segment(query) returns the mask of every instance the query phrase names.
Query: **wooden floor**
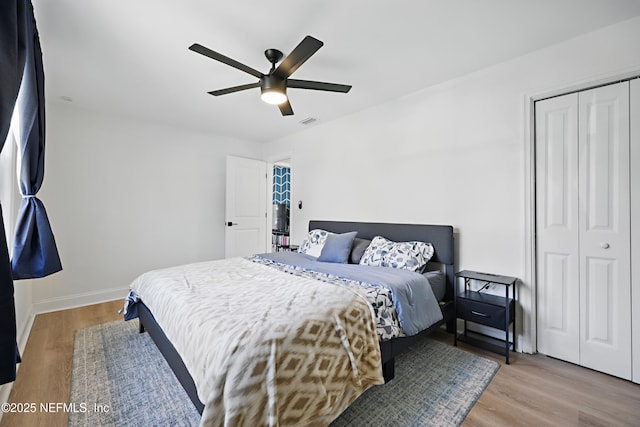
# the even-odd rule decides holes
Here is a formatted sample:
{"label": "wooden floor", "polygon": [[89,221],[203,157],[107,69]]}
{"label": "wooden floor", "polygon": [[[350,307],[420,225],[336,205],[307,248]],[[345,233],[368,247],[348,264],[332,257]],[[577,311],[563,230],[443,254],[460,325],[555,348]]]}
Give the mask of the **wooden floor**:
{"label": "wooden floor", "polygon": [[[541,355],[512,354],[511,365],[505,365],[502,357],[461,343],[461,348],[499,362],[501,366],[496,375],[467,417],[463,426],[513,426],[520,425],[543,426],[640,426],[640,385],[635,384]],[[69,403],[74,330],[119,319],[117,311],[122,305],[121,300],[101,304],[40,315],[36,317],[9,401],[16,404],[34,403],[39,407],[42,402],[55,410],[57,403]],[[68,418],[64,411],[45,413],[38,409],[35,413],[5,413],[0,423],[0,427],[17,426],[66,426]],[[452,336],[439,331],[434,338],[452,345]]]}

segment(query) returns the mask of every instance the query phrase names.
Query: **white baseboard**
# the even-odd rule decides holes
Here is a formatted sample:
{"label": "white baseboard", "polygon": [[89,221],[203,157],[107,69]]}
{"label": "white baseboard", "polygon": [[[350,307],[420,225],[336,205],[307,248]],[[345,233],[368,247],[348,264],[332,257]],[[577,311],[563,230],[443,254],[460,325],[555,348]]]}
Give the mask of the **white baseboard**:
{"label": "white baseboard", "polygon": [[115,288],[97,292],[93,292],[43,300],[33,304],[33,313],[39,314],[62,310],[100,303],[121,299],[124,305],[124,298],[129,294],[129,287],[125,288]]}

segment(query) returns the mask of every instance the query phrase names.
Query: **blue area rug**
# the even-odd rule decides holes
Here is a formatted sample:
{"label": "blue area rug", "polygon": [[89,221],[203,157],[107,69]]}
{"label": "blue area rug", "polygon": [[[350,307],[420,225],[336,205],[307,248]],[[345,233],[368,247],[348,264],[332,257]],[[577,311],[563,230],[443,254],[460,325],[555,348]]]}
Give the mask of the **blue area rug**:
{"label": "blue area rug", "polygon": [[[70,403],[75,403],[79,410],[69,414],[69,426],[198,426],[200,416],[148,334],[138,334],[136,321],[118,321],[76,331],[75,339]],[[425,339],[397,358],[395,378],[387,384],[369,389],[332,423],[332,427],[347,426],[459,426],[498,370],[500,364],[431,339]]]}

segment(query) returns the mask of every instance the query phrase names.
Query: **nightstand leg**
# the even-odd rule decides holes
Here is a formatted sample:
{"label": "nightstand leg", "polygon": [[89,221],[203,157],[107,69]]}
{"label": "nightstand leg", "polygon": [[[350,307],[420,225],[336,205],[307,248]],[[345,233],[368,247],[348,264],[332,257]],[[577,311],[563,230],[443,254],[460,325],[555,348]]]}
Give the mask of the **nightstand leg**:
{"label": "nightstand leg", "polygon": [[515,308],[514,306],[514,310],[513,329],[513,350],[515,353],[516,349],[516,321]]}
{"label": "nightstand leg", "polygon": [[509,352],[510,354],[509,345],[509,333],[507,328],[506,337],[506,347],[505,345],[506,364],[508,365],[510,364],[509,359]]}
{"label": "nightstand leg", "polygon": [[513,285],[514,307],[513,329],[513,350],[515,353],[516,349],[516,330],[517,308],[517,303],[516,305],[517,297],[517,280]]}
{"label": "nightstand leg", "polygon": [[508,324],[506,329],[505,346],[506,365],[510,364],[509,359],[510,348],[509,339],[509,329]]}
{"label": "nightstand leg", "polygon": [[[505,309],[506,313],[505,317],[506,321],[505,334],[506,334],[505,341],[505,348],[506,364],[509,365],[509,354],[510,350],[509,337],[510,314],[509,297],[508,299],[509,293],[509,289],[510,288],[506,287],[506,295],[505,297],[506,305]],[[515,327],[514,332],[515,334]],[[515,343],[515,336],[514,341]]]}
{"label": "nightstand leg", "polygon": [[456,317],[454,317],[455,326],[453,330],[454,338],[454,346],[457,347],[457,314]]}

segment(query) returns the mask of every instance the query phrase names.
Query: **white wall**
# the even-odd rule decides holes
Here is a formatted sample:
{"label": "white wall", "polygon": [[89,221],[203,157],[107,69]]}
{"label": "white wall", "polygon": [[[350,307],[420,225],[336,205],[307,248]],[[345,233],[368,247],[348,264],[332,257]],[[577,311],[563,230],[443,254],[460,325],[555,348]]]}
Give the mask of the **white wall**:
{"label": "white wall", "polygon": [[[323,219],[452,224],[457,229],[458,267],[515,276],[525,281],[520,288],[524,319],[529,329],[534,305],[527,257],[529,233],[526,213],[530,206],[527,201],[529,182],[527,165],[529,142],[528,98],[541,93],[595,81],[603,78],[640,70],[640,18],[636,18],[437,86],[332,122],[322,124],[274,142],[265,148],[265,155],[286,150],[292,151],[292,201],[303,200],[304,208],[293,217],[292,236],[294,243],[300,243],[306,231],[309,219]],[[533,339],[530,333],[524,350],[535,350]]]}
{"label": "white wall", "polygon": [[39,195],[47,209],[62,261],[63,271],[33,282],[33,301],[36,313],[125,297],[130,282],[138,275],[151,269],[224,257],[224,200],[225,158],[227,154],[250,157],[260,157],[260,146],[254,143],[115,116],[106,115],[57,104],[48,104],[47,109],[47,142],[45,180]]}

